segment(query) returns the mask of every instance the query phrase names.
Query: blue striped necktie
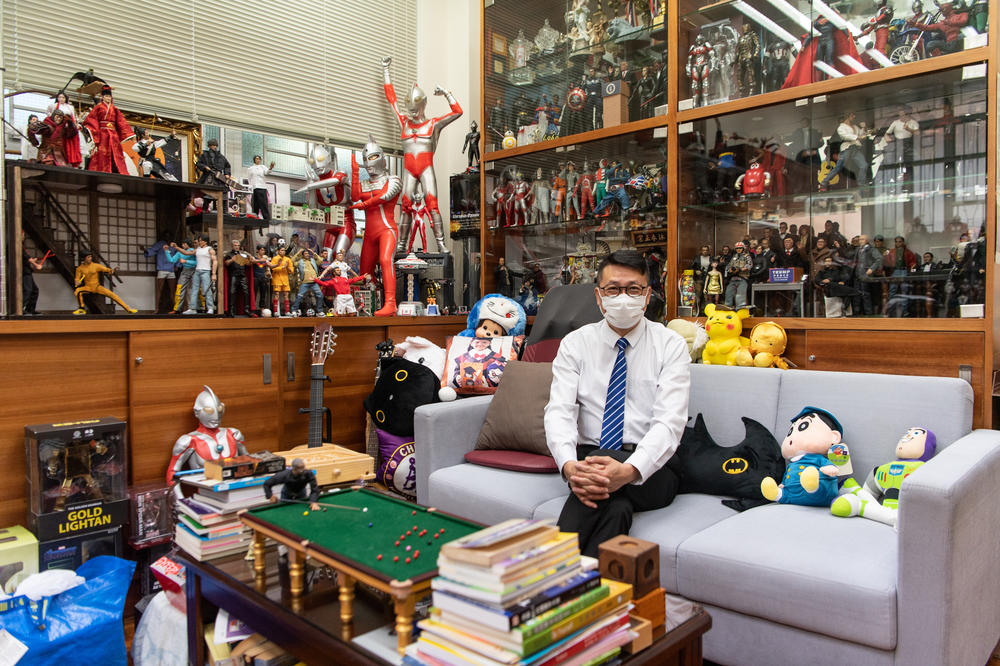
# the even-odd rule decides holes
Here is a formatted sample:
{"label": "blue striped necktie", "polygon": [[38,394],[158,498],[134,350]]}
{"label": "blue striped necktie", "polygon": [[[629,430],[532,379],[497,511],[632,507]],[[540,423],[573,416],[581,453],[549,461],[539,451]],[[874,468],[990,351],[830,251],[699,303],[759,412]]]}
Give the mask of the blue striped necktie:
{"label": "blue striped necktie", "polygon": [[600,442],[600,448],[618,450],[622,448],[623,441],[627,367],[625,355],[625,350],[629,343],[627,339],[622,337],[615,343],[618,349],[609,384],[602,423]]}

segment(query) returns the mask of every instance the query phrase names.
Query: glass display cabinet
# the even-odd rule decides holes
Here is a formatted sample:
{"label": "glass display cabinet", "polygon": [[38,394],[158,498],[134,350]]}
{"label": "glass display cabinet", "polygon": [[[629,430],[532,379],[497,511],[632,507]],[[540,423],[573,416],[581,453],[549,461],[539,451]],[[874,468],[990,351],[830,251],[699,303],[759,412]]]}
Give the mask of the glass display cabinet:
{"label": "glass display cabinet", "polygon": [[827,80],[911,63],[988,45],[989,0],[941,3],[917,0],[880,0],[873,2],[841,2],[769,0],[704,3],[687,0],[680,2],[679,32],[681,93],[679,109],[683,109],[725,102]]}
{"label": "glass display cabinet", "polygon": [[[486,31],[484,49],[485,138],[486,152],[503,147],[530,145],[554,137],[563,137],[665,113],[667,78],[665,64],[666,43],[665,4],[656,2],[594,3],[588,0],[540,0],[536,2],[501,1],[489,3],[485,10]],[[502,144],[509,131],[508,145]]]}
{"label": "glass display cabinet", "polygon": [[485,173],[486,209],[485,218],[488,229],[488,290],[496,290],[522,301],[529,313],[537,310],[537,303],[553,285],[593,282],[599,257],[624,246],[640,248],[648,258],[661,310],[663,299],[661,276],[666,266],[667,165],[665,128],[649,128],[607,138],[493,161]]}
{"label": "glass display cabinet", "polygon": [[[894,317],[955,317],[985,303],[987,156],[987,71],[964,67],[773,106],[688,122],[679,136],[678,173],[680,178],[679,263],[694,270],[701,282],[705,267],[717,260],[726,282],[747,280],[748,301],[760,316],[790,314],[810,316],[879,315]],[[783,291],[768,283],[770,268],[796,268],[800,271],[781,296],[796,295],[798,283],[805,281],[803,302],[768,297],[767,291]],[[756,268],[743,278],[725,268],[737,242],[744,242]],[[740,306],[735,291],[726,289],[728,306]],[[779,305],[765,310],[768,301]]]}

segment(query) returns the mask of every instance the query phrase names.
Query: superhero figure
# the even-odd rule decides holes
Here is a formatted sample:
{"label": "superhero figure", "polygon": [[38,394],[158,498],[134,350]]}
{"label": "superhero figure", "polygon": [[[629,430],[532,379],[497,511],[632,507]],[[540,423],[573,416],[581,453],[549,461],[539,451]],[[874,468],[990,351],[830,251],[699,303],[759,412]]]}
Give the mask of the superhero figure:
{"label": "superhero figure", "polygon": [[594,192],[593,193],[595,178],[594,174],[590,169],[589,162],[585,161],[582,168],[582,172],[577,183],[578,192],[573,195],[578,196],[579,206],[579,218],[586,218],[588,211],[592,213],[595,207]]}
{"label": "superhero figure", "polygon": [[424,200],[424,195],[421,189],[415,190],[412,206],[413,216],[413,220],[407,248],[407,253],[413,252],[413,247],[418,233],[419,233],[421,242],[421,250],[427,253],[428,249],[426,238],[425,224],[429,224],[428,213]]}
{"label": "superhero figure", "polygon": [[351,198],[356,202],[349,208],[365,211],[366,224],[359,269],[360,274],[373,274],[376,262],[381,266],[384,306],[375,312],[375,316],[390,316],[396,314],[396,295],[394,253],[398,241],[394,210],[403,186],[399,177],[389,174],[385,154],[370,134],[368,142],[361,153],[369,179],[361,183],[356,157],[352,154]]}
{"label": "superhero figure", "polygon": [[433,157],[441,130],[462,115],[462,109],[452,94],[441,87],[435,87],[434,94],[445,96],[450,105],[450,112],[440,117],[427,119],[424,114],[427,99],[424,91],[414,84],[411,90],[406,114],[400,109],[389,73],[391,57],[383,57],[382,62],[384,74],[384,87],[386,98],[395,111],[401,127],[401,137],[404,154],[404,172],[403,176],[400,225],[400,244],[397,250],[403,251],[412,218],[412,198],[418,182],[423,186],[426,204],[432,220],[432,228],[440,253],[448,252],[444,239],[443,223],[438,207],[436,179],[433,164]]}
{"label": "superhero figure", "polygon": [[175,443],[166,476],[167,483],[172,483],[176,474],[184,469],[202,469],[206,460],[217,460],[238,455],[246,455],[248,452],[244,444],[243,434],[236,428],[220,427],[221,418],[225,411],[225,406],[208,386],[204,386],[204,390],[197,396],[193,409],[194,413],[200,424],[197,429],[181,436]]}
{"label": "superhero figure", "polygon": [[737,43],[738,80],[741,96],[745,97],[757,94],[759,85],[757,70],[760,51],[760,44],[759,39],[749,23],[743,23],[743,32]]}
{"label": "superhero figure", "polygon": [[699,33],[689,51],[686,71],[691,81],[691,90],[695,107],[707,104],[710,87],[710,77],[714,56],[714,49],[703,34]]}
{"label": "superhero figure", "polygon": [[887,6],[887,0],[876,0],[877,14],[866,22],[861,29],[860,37],[875,32],[875,41],[874,48],[881,53],[886,55],[890,24],[893,18],[893,9]]}
{"label": "superhero figure", "polygon": [[595,217],[610,215],[610,207],[616,200],[620,205],[622,217],[631,207],[631,201],[625,187],[630,178],[630,172],[616,159],[606,171],[607,185],[607,194],[598,205],[594,212]]}
{"label": "superhero figure", "polygon": [[744,197],[749,198],[760,198],[766,196],[766,190],[769,186],[771,181],[771,175],[762,166],[759,161],[754,160],[750,165],[746,172],[740,175],[737,179],[735,185],[736,189],[742,191]]}
{"label": "superhero figure", "polygon": [[88,313],[83,299],[85,294],[90,293],[110,298],[129,313],[134,314],[137,310],[129,307],[117,294],[101,285],[100,278],[101,273],[113,274],[118,270],[109,268],[93,261],[93,253],[88,250],[82,250],[79,255],[81,262],[76,268],[74,281],[76,286],[74,294],[78,300],[79,308],[72,314],[79,315],[84,315]]}
{"label": "superhero figure", "polygon": [[528,211],[534,198],[531,192],[531,185],[523,178],[523,174],[519,171],[514,173],[513,189],[512,196],[508,198],[508,208],[507,212],[508,222],[508,226],[523,226],[527,221]]}
{"label": "superhero figure", "polygon": [[296,193],[311,192],[311,207],[321,209],[336,205],[346,207],[343,227],[327,224],[323,242],[323,249],[331,258],[341,251],[345,251],[353,244],[356,230],[356,225],[351,205],[351,191],[348,183],[347,174],[339,170],[335,152],[323,145],[315,145],[306,161],[305,173],[309,183],[304,187],[299,189]]}

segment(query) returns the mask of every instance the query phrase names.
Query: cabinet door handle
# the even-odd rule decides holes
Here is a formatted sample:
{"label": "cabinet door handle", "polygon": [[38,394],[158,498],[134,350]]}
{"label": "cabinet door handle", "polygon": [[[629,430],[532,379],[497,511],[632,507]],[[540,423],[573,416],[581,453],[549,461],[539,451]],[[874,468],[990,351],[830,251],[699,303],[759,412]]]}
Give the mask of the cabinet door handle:
{"label": "cabinet door handle", "polygon": [[295,356],[294,352],[287,352],[287,381],[291,382],[295,380]]}
{"label": "cabinet door handle", "polygon": [[815,362],[816,358],[817,357],[813,354],[812,354],[808,356],[808,361],[811,362]]}
{"label": "cabinet door handle", "polygon": [[134,359],[135,365],[141,365],[144,361],[143,357],[137,355]]}
{"label": "cabinet door handle", "polygon": [[271,372],[271,354],[263,354],[262,361],[263,383],[266,385],[271,384],[272,379]]}
{"label": "cabinet door handle", "polygon": [[960,364],[959,366],[958,377],[963,380],[972,385],[972,366],[967,364]]}

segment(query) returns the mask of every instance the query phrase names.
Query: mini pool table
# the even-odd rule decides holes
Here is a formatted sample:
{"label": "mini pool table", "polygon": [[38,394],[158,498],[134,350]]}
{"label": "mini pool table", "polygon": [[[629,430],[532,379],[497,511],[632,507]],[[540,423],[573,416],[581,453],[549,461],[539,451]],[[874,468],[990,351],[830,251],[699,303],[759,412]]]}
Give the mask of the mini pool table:
{"label": "mini pool table", "polygon": [[353,615],[354,584],[361,581],[392,596],[394,600],[399,651],[411,640],[414,602],[430,589],[430,582],[437,574],[437,558],[442,544],[480,530],[482,525],[364,488],[358,487],[326,494],[318,502],[326,511],[311,511],[308,504],[281,503],[241,512],[241,521],[254,530],[255,582],[259,591],[266,589],[264,557],[266,539],[270,538],[289,547],[290,591],[294,608],[301,603],[306,558],[311,558],[336,570],[338,574],[341,620],[348,634]]}

